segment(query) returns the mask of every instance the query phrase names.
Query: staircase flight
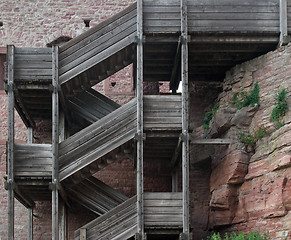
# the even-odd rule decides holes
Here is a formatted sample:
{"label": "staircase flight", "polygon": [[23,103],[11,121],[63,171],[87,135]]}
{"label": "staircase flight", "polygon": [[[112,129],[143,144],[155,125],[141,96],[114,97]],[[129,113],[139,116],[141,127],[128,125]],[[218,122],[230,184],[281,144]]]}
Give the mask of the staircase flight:
{"label": "staircase flight", "polygon": [[120,105],[91,88],[86,90],[85,90],[75,95],[71,96],[68,97],[68,103],[71,110],[75,113],[90,123],[93,123],[99,120],[115,110],[120,107]]}
{"label": "staircase flight", "polygon": [[136,104],[136,99],[134,99],[101,119],[65,140],[59,144],[59,176],[61,181],[71,176],[115,149],[119,147],[135,137],[137,123],[136,118],[136,113],[137,109]]}
{"label": "staircase flight", "polygon": [[68,189],[66,189],[68,193],[69,198],[74,202],[76,202],[86,208],[98,215],[102,215],[114,208],[128,199],[128,197],[122,194],[104,183],[93,176],[88,178]]}
{"label": "staircase flight", "polygon": [[60,47],[59,62],[59,80],[61,84],[66,83],[72,79],[76,78],[82,74],[83,81],[80,85],[92,86],[128,65],[133,61],[134,55],[134,51],[132,46],[135,41],[137,28],[136,23],[136,18],[137,14],[136,9],[136,4],[133,4],[121,12],[108,19],[75,38],[66,43]]}
{"label": "staircase flight", "polygon": [[97,240],[126,240],[129,238],[134,236],[137,230],[137,213],[136,204],[137,198],[134,196],[110,211],[106,213],[100,217],[92,221],[81,228],[75,231],[75,240],[80,240],[80,229],[86,229],[86,240]]}

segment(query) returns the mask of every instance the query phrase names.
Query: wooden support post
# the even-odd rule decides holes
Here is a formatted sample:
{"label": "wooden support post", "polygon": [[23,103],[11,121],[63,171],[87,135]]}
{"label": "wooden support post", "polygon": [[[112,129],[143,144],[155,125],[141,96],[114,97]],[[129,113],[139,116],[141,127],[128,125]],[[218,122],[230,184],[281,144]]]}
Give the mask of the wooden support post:
{"label": "wooden support post", "polygon": [[280,33],[279,46],[282,46],[288,44],[289,41],[290,43],[290,40],[288,36],[287,19],[287,0],[279,0],[280,4]]}
{"label": "wooden support post", "polygon": [[80,240],[86,240],[87,235],[86,237],[86,231],[87,233],[86,229],[82,228],[80,230]]}
{"label": "wooden support post", "polygon": [[59,238],[58,210],[58,187],[59,183],[58,170],[58,150],[59,136],[58,132],[59,128],[58,126],[59,118],[59,104],[58,93],[59,89],[58,72],[58,46],[53,46],[52,53],[52,83],[53,87],[52,100],[52,161],[52,185],[51,183],[52,189],[52,240],[58,240]]}
{"label": "wooden support post", "polygon": [[[29,208],[27,208],[28,216],[28,240],[33,240],[33,208],[31,207]],[[28,144],[32,144],[33,142],[33,130],[30,126],[27,130],[27,142]]]}
{"label": "wooden support post", "polygon": [[8,129],[7,162],[7,166],[8,180],[7,178],[8,196],[8,239],[10,240],[14,240],[14,100],[14,56],[15,48],[13,45],[9,45],[7,49],[8,57]]}
{"label": "wooden support post", "polygon": [[144,236],[144,230],[143,207],[143,15],[142,17],[143,9],[143,0],[138,0],[137,3],[137,67],[137,79],[136,93],[137,95],[137,232],[138,240],[143,240]]}
{"label": "wooden support post", "polygon": [[59,227],[60,225],[59,238],[60,240],[64,240],[68,239],[66,237],[66,208],[64,200],[61,198],[59,198]]}
{"label": "wooden support post", "polygon": [[27,209],[28,211],[28,240],[33,240],[33,208],[29,208]]}
{"label": "wooden support post", "polygon": [[182,141],[183,139],[182,146],[182,178],[183,212],[183,236],[185,240],[189,240],[190,236],[189,210],[189,117],[188,94],[188,40],[187,17],[187,0],[181,0],[180,4],[181,10],[181,38],[182,42],[181,51],[181,68],[182,90]]}
{"label": "wooden support post", "polygon": [[[59,198],[59,227],[60,225],[59,234],[59,239],[61,240],[65,240],[66,238],[66,230],[67,232],[66,225],[66,207],[65,202],[63,199],[63,198]],[[64,112],[60,111],[59,116],[59,142],[61,142],[65,140],[65,116]],[[63,197],[62,192],[60,188],[60,195]]]}
{"label": "wooden support post", "polygon": [[30,126],[27,130],[27,142],[28,144],[32,144],[33,142],[33,130]]}
{"label": "wooden support post", "polygon": [[59,142],[60,142],[64,141],[66,137],[65,136],[65,115],[63,111],[60,111],[59,122]]}

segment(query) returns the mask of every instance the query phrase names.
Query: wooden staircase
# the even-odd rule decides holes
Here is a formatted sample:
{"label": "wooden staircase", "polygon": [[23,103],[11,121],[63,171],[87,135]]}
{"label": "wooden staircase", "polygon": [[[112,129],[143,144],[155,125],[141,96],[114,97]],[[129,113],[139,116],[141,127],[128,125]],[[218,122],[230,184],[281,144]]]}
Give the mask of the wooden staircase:
{"label": "wooden staircase", "polygon": [[106,184],[92,176],[73,186],[67,189],[66,188],[67,194],[70,200],[79,204],[98,215],[102,215],[106,213],[112,209],[116,207],[128,199],[128,197],[122,194]]}
{"label": "wooden staircase", "polygon": [[[64,110],[74,114],[86,122],[82,127],[87,126],[81,130],[58,144],[58,179],[68,199],[81,205],[99,216],[94,220],[75,232],[75,239],[79,239],[82,234],[86,231],[86,239],[111,240],[125,240],[134,236],[137,232],[137,197],[128,198],[95,178],[92,175],[115,161],[132,154],[132,141],[137,133],[137,98],[133,99],[122,107],[91,88],[91,87],[128,65],[134,62],[135,53],[137,11],[135,3],[125,10],[68,42],[60,46],[58,56],[58,73],[60,88],[60,101]],[[159,156],[169,162],[179,139],[177,134],[181,129],[181,96],[144,96],[144,131],[150,133],[148,139],[144,139],[147,146],[154,144]],[[45,183],[45,200],[51,200],[51,190],[48,183],[52,180],[54,155],[52,146],[57,146],[56,140],[54,145],[16,145],[17,155],[16,173],[21,177],[29,177],[33,176],[49,179]],[[181,194],[163,193],[153,193],[145,195],[145,223],[148,228],[181,229],[182,203]],[[45,55],[46,66],[51,65],[55,58],[54,51],[25,49],[25,51],[17,51],[17,60],[24,56],[34,61],[31,67],[35,66],[39,54]],[[51,107],[51,69],[45,71],[45,84],[33,89],[37,96],[45,97],[46,105]],[[155,143],[163,130],[173,142],[169,144]],[[49,119],[54,108],[42,108],[44,119]],[[27,157],[34,158],[39,165],[33,165],[31,168],[24,164]],[[29,109],[23,112],[28,121],[33,123],[35,119],[30,118]],[[154,158],[151,156],[145,155],[145,160]],[[22,81],[20,69],[17,73]],[[21,91],[17,98],[23,98]],[[36,195],[32,200],[39,200]],[[28,191],[33,191],[34,185]],[[38,76],[34,76],[37,82]],[[24,105],[19,109],[25,109]],[[155,136],[153,132],[159,132]],[[35,153],[30,152],[35,149]],[[28,97],[24,100],[29,101]],[[20,154],[25,153],[24,157]],[[165,154],[161,153],[161,149]]]}
{"label": "wooden staircase", "polygon": [[[102,162],[102,157],[134,138],[136,131],[136,99],[133,100],[84,129],[65,140],[59,144],[59,176],[61,182],[75,174],[79,174],[88,169],[84,168],[89,167],[89,172],[92,174],[104,166],[104,162]],[[97,161],[97,167],[95,162],[95,161]],[[82,178],[88,177],[87,175]]]}
{"label": "wooden staircase", "polygon": [[110,211],[98,218],[92,221],[76,231],[75,232],[75,240],[80,240],[80,233],[83,228],[86,232],[86,239],[95,240],[125,240],[130,238],[134,236],[137,230],[137,212],[136,205],[137,198],[134,196]]}
{"label": "wooden staircase", "polygon": [[[83,239],[80,237],[85,231],[86,239],[95,240],[109,240],[125,240],[134,236],[137,230],[137,197],[134,196],[111,210],[100,217],[94,220],[75,231],[75,240]],[[183,222],[182,219],[182,193],[178,192],[156,192],[152,193],[148,192],[144,194],[144,213],[145,229],[153,232],[160,229],[169,229],[179,231],[182,229]]]}
{"label": "wooden staircase", "polygon": [[73,112],[81,117],[90,123],[93,123],[99,120],[115,110],[121,106],[98,92],[91,88],[88,89],[80,92],[74,95],[70,96],[67,97],[68,101],[69,107]]}
{"label": "wooden staircase", "polygon": [[70,93],[74,90],[83,88],[87,89],[127,66],[134,61],[134,44],[136,37],[136,18],[137,14],[136,9],[136,4],[134,4],[105,21],[82,34],[61,46],[59,50],[59,80],[65,93]]}

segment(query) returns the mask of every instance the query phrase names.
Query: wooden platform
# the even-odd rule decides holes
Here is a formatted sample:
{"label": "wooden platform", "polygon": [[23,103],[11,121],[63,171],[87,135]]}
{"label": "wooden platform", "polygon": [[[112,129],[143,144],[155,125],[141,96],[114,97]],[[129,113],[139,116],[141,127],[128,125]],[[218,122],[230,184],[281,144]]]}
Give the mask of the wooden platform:
{"label": "wooden platform", "polygon": [[[86,232],[86,239],[94,239],[98,240],[113,239],[124,240],[134,236],[137,231],[137,222],[136,195],[102,216],[92,221],[79,229],[75,233],[75,239],[78,240],[80,239],[81,232]],[[144,209],[145,229],[154,232],[154,230],[164,230],[162,231],[177,229],[175,230],[181,231],[183,223],[182,222],[182,192],[172,193],[165,192],[161,193],[156,192],[152,193],[144,193]]]}

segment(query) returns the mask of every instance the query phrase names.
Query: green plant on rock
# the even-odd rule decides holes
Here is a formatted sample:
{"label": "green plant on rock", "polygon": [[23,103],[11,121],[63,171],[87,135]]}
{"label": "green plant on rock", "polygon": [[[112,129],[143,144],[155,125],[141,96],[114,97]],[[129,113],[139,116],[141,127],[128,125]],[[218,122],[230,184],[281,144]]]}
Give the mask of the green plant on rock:
{"label": "green plant on rock", "polygon": [[219,105],[217,104],[210,110],[212,111],[206,112],[203,122],[202,120],[202,122],[204,130],[208,130],[210,125],[211,120],[213,119],[216,113],[219,108]]}
{"label": "green plant on rock", "polygon": [[210,240],[269,240],[271,239],[266,233],[262,235],[257,232],[250,232],[252,233],[245,234],[241,233],[237,234],[235,233],[231,233],[230,236],[226,233],[224,237],[221,237],[219,233],[215,233],[210,236],[209,236],[205,239]]}
{"label": "green plant on rock", "polygon": [[244,92],[239,93],[241,94],[235,93],[233,96],[232,103],[239,109],[240,109],[247,106],[254,106],[255,104],[259,104],[259,86],[257,81],[254,85],[254,87],[251,93],[247,94]]}
{"label": "green plant on rock", "polygon": [[282,121],[282,119],[288,111],[287,96],[287,91],[284,89],[278,93],[276,97],[276,102],[275,106],[272,111],[270,118],[270,121],[275,123],[275,128],[278,129],[284,125],[284,124]]}
{"label": "green plant on rock", "polygon": [[246,147],[254,147],[257,141],[260,140],[268,134],[265,127],[260,127],[256,132],[255,130],[254,134],[246,134],[242,132],[239,135],[240,141],[245,144]]}

